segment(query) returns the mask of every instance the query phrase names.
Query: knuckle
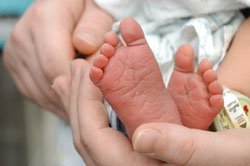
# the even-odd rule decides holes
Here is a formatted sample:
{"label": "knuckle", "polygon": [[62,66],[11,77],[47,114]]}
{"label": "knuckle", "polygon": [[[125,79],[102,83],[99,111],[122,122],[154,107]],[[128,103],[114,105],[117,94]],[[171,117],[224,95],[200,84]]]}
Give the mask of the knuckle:
{"label": "knuckle", "polygon": [[[46,3],[40,2],[34,2],[24,15],[16,24],[13,28],[9,37],[10,41],[21,46],[23,42],[24,44],[25,36],[27,36],[28,35],[26,31],[31,28],[32,30],[32,25],[34,25],[33,28],[38,26],[38,24],[42,25],[47,19],[47,15],[48,15],[46,11],[47,9],[46,5],[42,5]],[[28,29],[27,25],[30,26]]]}
{"label": "knuckle", "polygon": [[45,12],[45,10],[44,5],[41,5],[41,3],[35,3],[32,7],[30,11],[35,21],[36,20],[43,20]]}
{"label": "knuckle", "polygon": [[28,13],[32,16],[32,20],[36,22],[34,23],[38,23],[41,22],[39,23],[46,21],[47,17],[46,18],[47,14],[47,6],[45,4],[47,3],[41,2],[37,2],[39,3],[34,3],[30,9],[29,12],[31,13]]}
{"label": "knuckle", "polygon": [[11,34],[10,35],[10,41],[12,41],[14,43],[19,44],[23,43],[24,39],[23,36],[23,32],[22,27],[20,22],[17,22],[17,23],[12,30]]}

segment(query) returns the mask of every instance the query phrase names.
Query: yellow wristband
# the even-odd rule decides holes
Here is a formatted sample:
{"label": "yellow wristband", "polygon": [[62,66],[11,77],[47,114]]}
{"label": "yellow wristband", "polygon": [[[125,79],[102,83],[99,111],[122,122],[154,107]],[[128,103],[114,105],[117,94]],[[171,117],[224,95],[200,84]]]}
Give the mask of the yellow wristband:
{"label": "yellow wristband", "polygon": [[214,126],[217,131],[223,130],[240,127],[243,128],[249,128],[250,126],[250,115],[249,111],[250,107],[250,99],[246,96],[238,92],[231,90],[227,88],[224,88],[223,91],[224,107],[220,113],[218,114],[214,120]]}

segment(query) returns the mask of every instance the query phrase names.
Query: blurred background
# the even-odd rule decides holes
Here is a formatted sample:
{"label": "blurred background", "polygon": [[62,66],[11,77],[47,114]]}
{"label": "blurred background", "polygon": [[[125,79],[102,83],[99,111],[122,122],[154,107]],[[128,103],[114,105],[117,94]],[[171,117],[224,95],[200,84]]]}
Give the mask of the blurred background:
{"label": "blurred background", "polygon": [[45,111],[41,111],[37,106],[33,105],[24,99],[15,86],[12,80],[5,69],[2,60],[2,54],[4,43],[10,32],[13,27],[23,13],[29,6],[32,2],[32,0],[0,0],[0,166],[51,166],[56,166],[53,162],[55,142],[56,137],[55,135],[55,131],[59,121],[55,116]]}
{"label": "blurred background", "polygon": [[6,72],[3,67],[2,60],[0,62],[0,166],[15,166],[19,165],[21,166],[25,166],[27,161],[27,152],[25,135],[26,135],[24,111],[23,103],[21,95],[19,94],[11,80]]}
{"label": "blurred background", "polygon": [[31,2],[31,0],[0,0],[0,54],[1,58],[0,63],[0,166],[16,166],[18,165],[23,166],[27,165],[27,157],[26,134],[24,106],[23,98],[22,97],[17,90],[14,84],[8,74],[4,68],[2,61],[2,50],[4,42],[11,30],[14,24],[15,24],[19,17],[29,5]]}

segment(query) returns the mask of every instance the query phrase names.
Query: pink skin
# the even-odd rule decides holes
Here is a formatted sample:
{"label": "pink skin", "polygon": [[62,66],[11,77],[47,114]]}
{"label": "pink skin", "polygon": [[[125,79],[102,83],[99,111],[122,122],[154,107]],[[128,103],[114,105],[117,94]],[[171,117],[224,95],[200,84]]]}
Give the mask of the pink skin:
{"label": "pink skin", "polygon": [[[126,46],[120,42],[116,34],[112,32],[107,33],[105,37],[105,42],[102,47],[99,55],[90,71],[90,77],[93,83],[100,88],[105,98],[116,111],[117,114],[125,126],[130,138],[135,130],[140,124],[151,122],[168,122],[181,124],[184,117],[184,120],[189,119],[185,116],[190,116],[191,121],[197,121],[191,117],[197,117],[196,112],[187,113],[181,108],[180,114],[177,107],[183,108],[183,105],[178,103],[173,99],[178,99],[184,95],[189,100],[194,101],[187,104],[191,107],[194,103],[199,105],[197,108],[201,109],[199,117],[203,117],[202,108],[210,107],[211,114],[205,114],[211,117],[205,117],[202,123],[208,126],[212,123],[211,119],[219,112],[212,109],[219,110],[223,106],[217,102],[221,102],[221,87],[217,82],[217,77],[210,76],[217,73],[211,70],[213,74],[210,73],[206,74],[211,68],[206,67],[206,63],[201,63],[198,70],[201,74],[185,69],[190,69],[193,61],[193,54],[190,58],[186,58],[188,62],[183,61],[182,57],[186,56],[180,53],[187,46],[183,46],[177,54],[175,71],[174,71],[168,88],[165,87],[158,64],[152,52],[147,43],[142,30],[139,24],[135,20],[128,18],[121,21],[120,30]],[[201,86],[209,90],[205,92],[206,100],[198,100],[202,103],[197,102],[197,96],[199,97]],[[190,85],[186,83],[175,84],[176,89],[172,88],[176,81],[181,80],[187,81],[193,78]],[[190,121],[184,121],[187,125],[194,124]],[[198,95],[189,95],[189,92],[194,92]],[[205,91],[200,94],[203,96]],[[184,91],[183,88],[189,91]],[[214,89],[217,89],[216,94]]]}
{"label": "pink skin", "polygon": [[167,88],[171,95],[174,99],[181,117],[182,123],[186,126],[191,128],[206,129],[210,126],[213,121],[214,117],[220,112],[223,106],[223,102],[222,93],[223,92],[222,87],[218,81],[216,72],[212,69],[212,65],[209,61],[205,59],[201,61],[196,72],[194,68],[194,53],[192,48],[188,45],[182,45],[177,52],[175,58],[175,66],[172,74]]}

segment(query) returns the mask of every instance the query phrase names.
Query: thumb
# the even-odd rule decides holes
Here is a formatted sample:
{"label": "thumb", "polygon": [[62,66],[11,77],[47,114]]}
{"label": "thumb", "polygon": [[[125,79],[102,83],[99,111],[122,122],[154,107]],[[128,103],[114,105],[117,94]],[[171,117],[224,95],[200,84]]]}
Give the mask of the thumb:
{"label": "thumb", "polygon": [[183,126],[173,124],[165,123],[151,123],[149,124],[145,124],[139,127],[135,132],[132,140],[134,149],[138,152],[143,153],[148,156],[157,159],[167,162],[171,164],[182,165],[242,165],[249,164],[250,162],[249,156],[250,148],[249,142],[250,140],[250,129],[236,129],[219,132],[214,132],[192,129],[187,128]]}
{"label": "thumb", "polygon": [[73,36],[73,43],[77,50],[81,53],[85,55],[93,54],[93,53],[97,51],[103,42],[103,38],[106,33],[111,30],[113,18],[108,14],[104,11],[95,5],[94,2],[88,1],[86,1],[85,11],[83,13],[75,29]]}

